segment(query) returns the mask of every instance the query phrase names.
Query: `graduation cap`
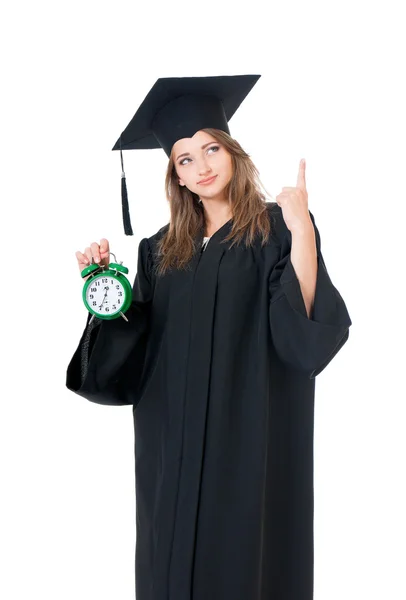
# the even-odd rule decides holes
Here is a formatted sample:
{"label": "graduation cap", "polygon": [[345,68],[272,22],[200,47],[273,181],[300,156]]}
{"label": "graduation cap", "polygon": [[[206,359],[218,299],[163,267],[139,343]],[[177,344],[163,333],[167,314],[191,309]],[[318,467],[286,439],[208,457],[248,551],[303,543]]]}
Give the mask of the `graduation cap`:
{"label": "graduation cap", "polygon": [[112,150],[120,150],[122,171],[121,178],[121,189],[124,230],[126,235],[133,235],[130,219],[122,150],[163,148],[169,158],[175,141],[187,137],[191,137],[198,131],[205,128],[215,128],[230,134],[228,122],[260,77],[260,75],[236,75],[226,76],[168,78],[158,78],[130,122],[117,141]]}

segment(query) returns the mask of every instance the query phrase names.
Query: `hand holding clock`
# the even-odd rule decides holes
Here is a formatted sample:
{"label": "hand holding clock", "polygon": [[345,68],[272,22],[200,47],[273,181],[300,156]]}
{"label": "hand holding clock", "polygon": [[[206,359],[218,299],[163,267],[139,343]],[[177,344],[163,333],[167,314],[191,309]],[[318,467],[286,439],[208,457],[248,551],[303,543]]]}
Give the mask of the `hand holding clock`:
{"label": "hand holding clock", "polygon": [[[110,320],[122,317],[125,321],[129,321],[125,314],[132,304],[132,285],[125,275],[129,272],[122,262],[118,263],[114,254],[110,252],[109,241],[105,238],[101,238],[100,245],[95,241],[85,249],[84,253],[77,251],[76,257],[83,282],[82,299],[88,311],[93,315],[88,323],[90,325],[94,318]],[[114,260],[109,260],[112,255]]]}
{"label": "hand holding clock", "polygon": [[[94,259],[94,262],[103,265],[107,268],[109,264],[110,256],[110,252],[109,241],[103,237],[100,241],[100,245],[95,242],[91,243],[91,245],[85,249],[84,253],[77,251],[75,255],[77,259],[80,273],[82,272],[85,267],[92,263],[92,259]],[[85,281],[89,276],[83,279]]]}

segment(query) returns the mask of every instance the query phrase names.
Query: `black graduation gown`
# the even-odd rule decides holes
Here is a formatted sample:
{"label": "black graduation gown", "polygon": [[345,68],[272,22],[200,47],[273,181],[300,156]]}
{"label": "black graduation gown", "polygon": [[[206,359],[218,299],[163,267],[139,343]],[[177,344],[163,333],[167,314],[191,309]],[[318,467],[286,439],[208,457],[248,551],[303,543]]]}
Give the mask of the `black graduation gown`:
{"label": "black graduation gown", "polygon": [[291,234],[276,203],[266,203],[275,233],[262,249],[260,236],[252,248],[219,243],[231,231],[231,220],[213,234],[202,253],[203,230],[189,271],[173,270],[159,279],[151,272],[156,240],[168,226],[140,242],[132,305],[127,314],[130,323],[118,319],[87,326],[67,370],[67,388],[93,402],[118,405],[133,404],[135,436],[136,526],[135,580],[137,600],[310,600],[313,596],[313,435],[315,377],[324,369],[348,339],[351,320],[342,297],[330,280],[320,249],[320,235],[309,210],[316,232],[318,263],[317,285],[312,314],[308,319],[299,283],[290,260]]}

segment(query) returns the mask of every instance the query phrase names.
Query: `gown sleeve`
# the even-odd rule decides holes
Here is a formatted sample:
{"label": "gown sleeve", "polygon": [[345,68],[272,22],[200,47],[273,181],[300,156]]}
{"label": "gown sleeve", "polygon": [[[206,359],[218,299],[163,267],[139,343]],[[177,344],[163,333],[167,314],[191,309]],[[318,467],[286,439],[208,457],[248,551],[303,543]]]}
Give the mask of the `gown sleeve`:
{"label": "gown sleeve", "polygon": [[309,211],[316,235],[317,261],[318,266],[315,296],[310,318],[308,317],[299,282],[291,260],[291,233],[284,222],[281,210],[279,206],[277,229],[281,234],[280,258],[271,271],[269,278],[269,292],[270,296],[269,315],[272,340],[276,351],[281,360],[303,373],[310,379],[315,378],[328,364],[343,346],[349,337],[349,328],[352,322],[343,299],[331,281],[321,251],[320,235],[313,214]]}
{"label": "gown sleeve", "polygon": [[132,289],[132,304],[126,312],[127,322],[121,317],[111,320],[95,319],[89,324],[92,314],[87,315],[87,322],[76,350],[73,355],[67,368],[66,385],[68,389],[92,402],[107,405],[123,405],[136,403],[144,363],[154,283],[151,251],[148,239],[144,237],[139,244],[138,253],[137,272]]}

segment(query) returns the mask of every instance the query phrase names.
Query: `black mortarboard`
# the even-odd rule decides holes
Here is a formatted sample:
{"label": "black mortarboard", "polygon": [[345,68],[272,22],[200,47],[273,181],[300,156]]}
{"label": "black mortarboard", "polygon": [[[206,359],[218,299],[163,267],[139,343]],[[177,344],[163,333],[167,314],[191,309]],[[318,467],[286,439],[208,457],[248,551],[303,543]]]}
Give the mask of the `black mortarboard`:
{"label": "black mortarboard", "polygon": [[176,141],[185,137],[191,137],[198,131],[205,128],[215,128],[230,134],[228,122],[258,80],[261,75],[237,75],[229,76],[192,77],[174,78],[158,78],[132,119],[120,136],[112,150],[120,150],[122,170],[121,183],[124,230],[126,235],[133,235],[130,219],[126,183],[123,162],[122,150],[163,148],[169,158],[173,146]]}

